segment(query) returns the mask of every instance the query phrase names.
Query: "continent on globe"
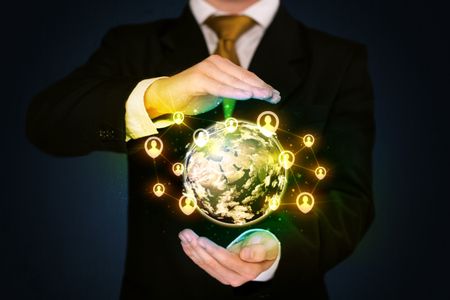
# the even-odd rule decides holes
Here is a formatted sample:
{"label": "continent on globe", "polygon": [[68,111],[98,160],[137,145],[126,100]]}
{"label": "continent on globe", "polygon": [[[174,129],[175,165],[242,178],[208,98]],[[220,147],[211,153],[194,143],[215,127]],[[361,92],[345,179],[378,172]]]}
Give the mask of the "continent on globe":
{"label": "continent on globe", "polygon": [[270,205],[273,196],[281,200],[287,184],[287,171],[279,162],[278,158],[283,149],[275,134],[269,137],[262,133],[257,125],[244,121],[239,121],[237,129],[231,132],[227,129],[225,123],[219,122],[206,129],[209,139],[206,145],[200,147],[194,143],[189,144],[184,163],[185,168],[184,179],[185,196],[196,198],[198,211],[211,220],[222,225],[239,226],[251,224],[261,220],[271,212]]}

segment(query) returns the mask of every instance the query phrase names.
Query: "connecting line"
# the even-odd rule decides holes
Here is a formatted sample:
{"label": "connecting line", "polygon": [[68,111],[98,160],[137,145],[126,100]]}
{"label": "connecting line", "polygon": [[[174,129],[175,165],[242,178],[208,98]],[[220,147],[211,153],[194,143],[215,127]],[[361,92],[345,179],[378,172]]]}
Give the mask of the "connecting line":
{"label": "connecting line", "polygon": [[177,201],[179,201],[179,199],[170,194],[165,192],[164,195],[166,195],[173,199]]}
{"label": "connecting line", "polygon": [[164,134],[163,132],[159,137],[161,138],[175,125],[173,124],[169,126],[166,130],[165,132],[164,130]]}
{"label": "connecting line", "polygon": [[300,193],[300,188],[296,179],[295,175],[290,168],[289,170],[291,173],[291,175],[294,179],[294,181]]}
{"label": "connecting line", "polygon": [[187,118],[194,119],[204,121],[208,121],[216,123],[218,121],[216,120],[207,119],[194,117],[188,115],[184,115],[186,119]]}
{"label": "connecting line", "polygon": [[315,154],[314,150],[311,148],[311,151],[316,162],[317,166],[321,166],[320,165]]}
{"label": "connecting line", "polygon": [[303,169],[307,170],[311,172],[315,173],[315,170],[304,167],[296,164],[293,165],[293,166]]}
{"label": "connecting line", "polygon": [[174,164],[161,153],[160,156],[164,158],[167,162],[170,162],[168,163],[172,166]]}
{"label": "connecting line", "polygon": [[159,179],[157,170],[156,165],[155,159],[153,159],[153,164],[155,173],[157,178],[157,182],[159,183]]}
{"label": "connecting line", "polygon": [[315,191],[319,183],[319,180],[317,180],[315,185],[311,192],[312,195]]}
{"label": "connecting line", "polygon": [[303,146],[303,147],[294,153],[294,157],[295,156],[299,153],[304,149],[305,149],[305,146]]}
{"label": "connecting line", "polygon": [[183,122],[182,124],[188,128],[193,132],[196,130],[193,129],[188,125]]}
{"label": "connecting line", "polygon": [[[306,148],[311,148],[310,150],[318,167],[320,165],[316,156],[315,152],[312,147],[306,147],[304,144],[301,148],[294,153],[294,156],[296,156]],[[285,130],[281,128],[277,128],[277,130],[297,138],[300,140],[303,140],[304,136],[300,136],[289,131]],[[294,180],[294,181],[299,193],[302,191],[297,180],[295,174],[292,169],[289,169],[290,174]],[[202,121],[217,122],[216,120],[213,120],[184,115],[185,118],[198,120]],[[297,164],[293,164],[293,166],[306,170],[315,174],[315,170]],[[153,164],[158,183],[159,183],[159,178],[156,166],[156,162],[157,161],[153,160]],[[176,124],[172,124],[160,135],[160,139],[161,138]],[[165,192],[164,194],[177,201],[180,201],[177,197]],[[172,167],[173,163],[160,152],[160,156],[162,156]],[[317,180],[311,192],[314,193],[319,184],[319,180]],[[193,132],[195,132],[194,129],[184,122],[180,123],[185,126]],[[296,205],[296,203],[279,203],[283,206],[287,206]]]}
{"label": "connecting line", "polygon": [[277,131],[281,131],[296,137],[302,140],[303,140],[303,137],[295,134],[289,131],[284,130],[280,128],[277,128]]}

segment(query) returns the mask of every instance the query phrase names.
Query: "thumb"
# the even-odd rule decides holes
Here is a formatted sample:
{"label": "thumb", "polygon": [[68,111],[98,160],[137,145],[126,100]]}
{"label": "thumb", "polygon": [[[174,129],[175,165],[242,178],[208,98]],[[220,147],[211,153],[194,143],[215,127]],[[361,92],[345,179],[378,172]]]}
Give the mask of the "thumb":
{"label": "thumb", "polygon": [[278,255],[278,251],[279,251],[277,243],[265,243],[263,244],[254,244],[243,247],[240,252],[239,255],[241,259],[247,262],[251,262],[255,263],[262,262],[268,260],[275,260]]}

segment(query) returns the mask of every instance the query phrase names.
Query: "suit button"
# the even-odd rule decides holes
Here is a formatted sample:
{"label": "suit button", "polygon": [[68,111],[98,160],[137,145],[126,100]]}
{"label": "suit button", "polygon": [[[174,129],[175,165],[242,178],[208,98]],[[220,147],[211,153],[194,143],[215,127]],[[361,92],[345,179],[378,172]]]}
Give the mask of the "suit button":
{"label": "suit button", "polygon": [[108,132],[108,136],[112,139],[113,139],[115,135],[115,131],[113,129],[109,129]]}
{"label": "suit button", "polygon": [[112,129],[101,129],[99,130],[98,131],[98,135],[102,141],[109,141],[113,140],[115,135],[115,131]]}

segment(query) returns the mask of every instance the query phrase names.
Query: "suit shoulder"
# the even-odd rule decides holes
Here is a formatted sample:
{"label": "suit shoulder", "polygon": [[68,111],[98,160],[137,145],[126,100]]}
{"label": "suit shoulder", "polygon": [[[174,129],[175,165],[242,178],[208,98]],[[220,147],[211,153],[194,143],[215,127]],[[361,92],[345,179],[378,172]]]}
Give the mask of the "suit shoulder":
{"label": "suit shoulder", "polygon": [[365,53],[367,52],[367,47],[362,43],[341,37],[336,36],[322,31],[314,28],[310,28],[303,25],[305,33],[312,51],[315,52],[322,50],[319,52],[333,53],[336,55],[340,54],[344,55],[348,54]]}
{"label": "suit shoulder", "polygon": [[155,21],[143,23],[127,24],[121,25],[114,27],[108,31],[107,36],[109,35],[114,36],[120,39],[132,39],[132,40],[150,36],[153,35],[160,35],[167,31],[168,29],[172,28],[176,21],[176,19],[163,19]]}

